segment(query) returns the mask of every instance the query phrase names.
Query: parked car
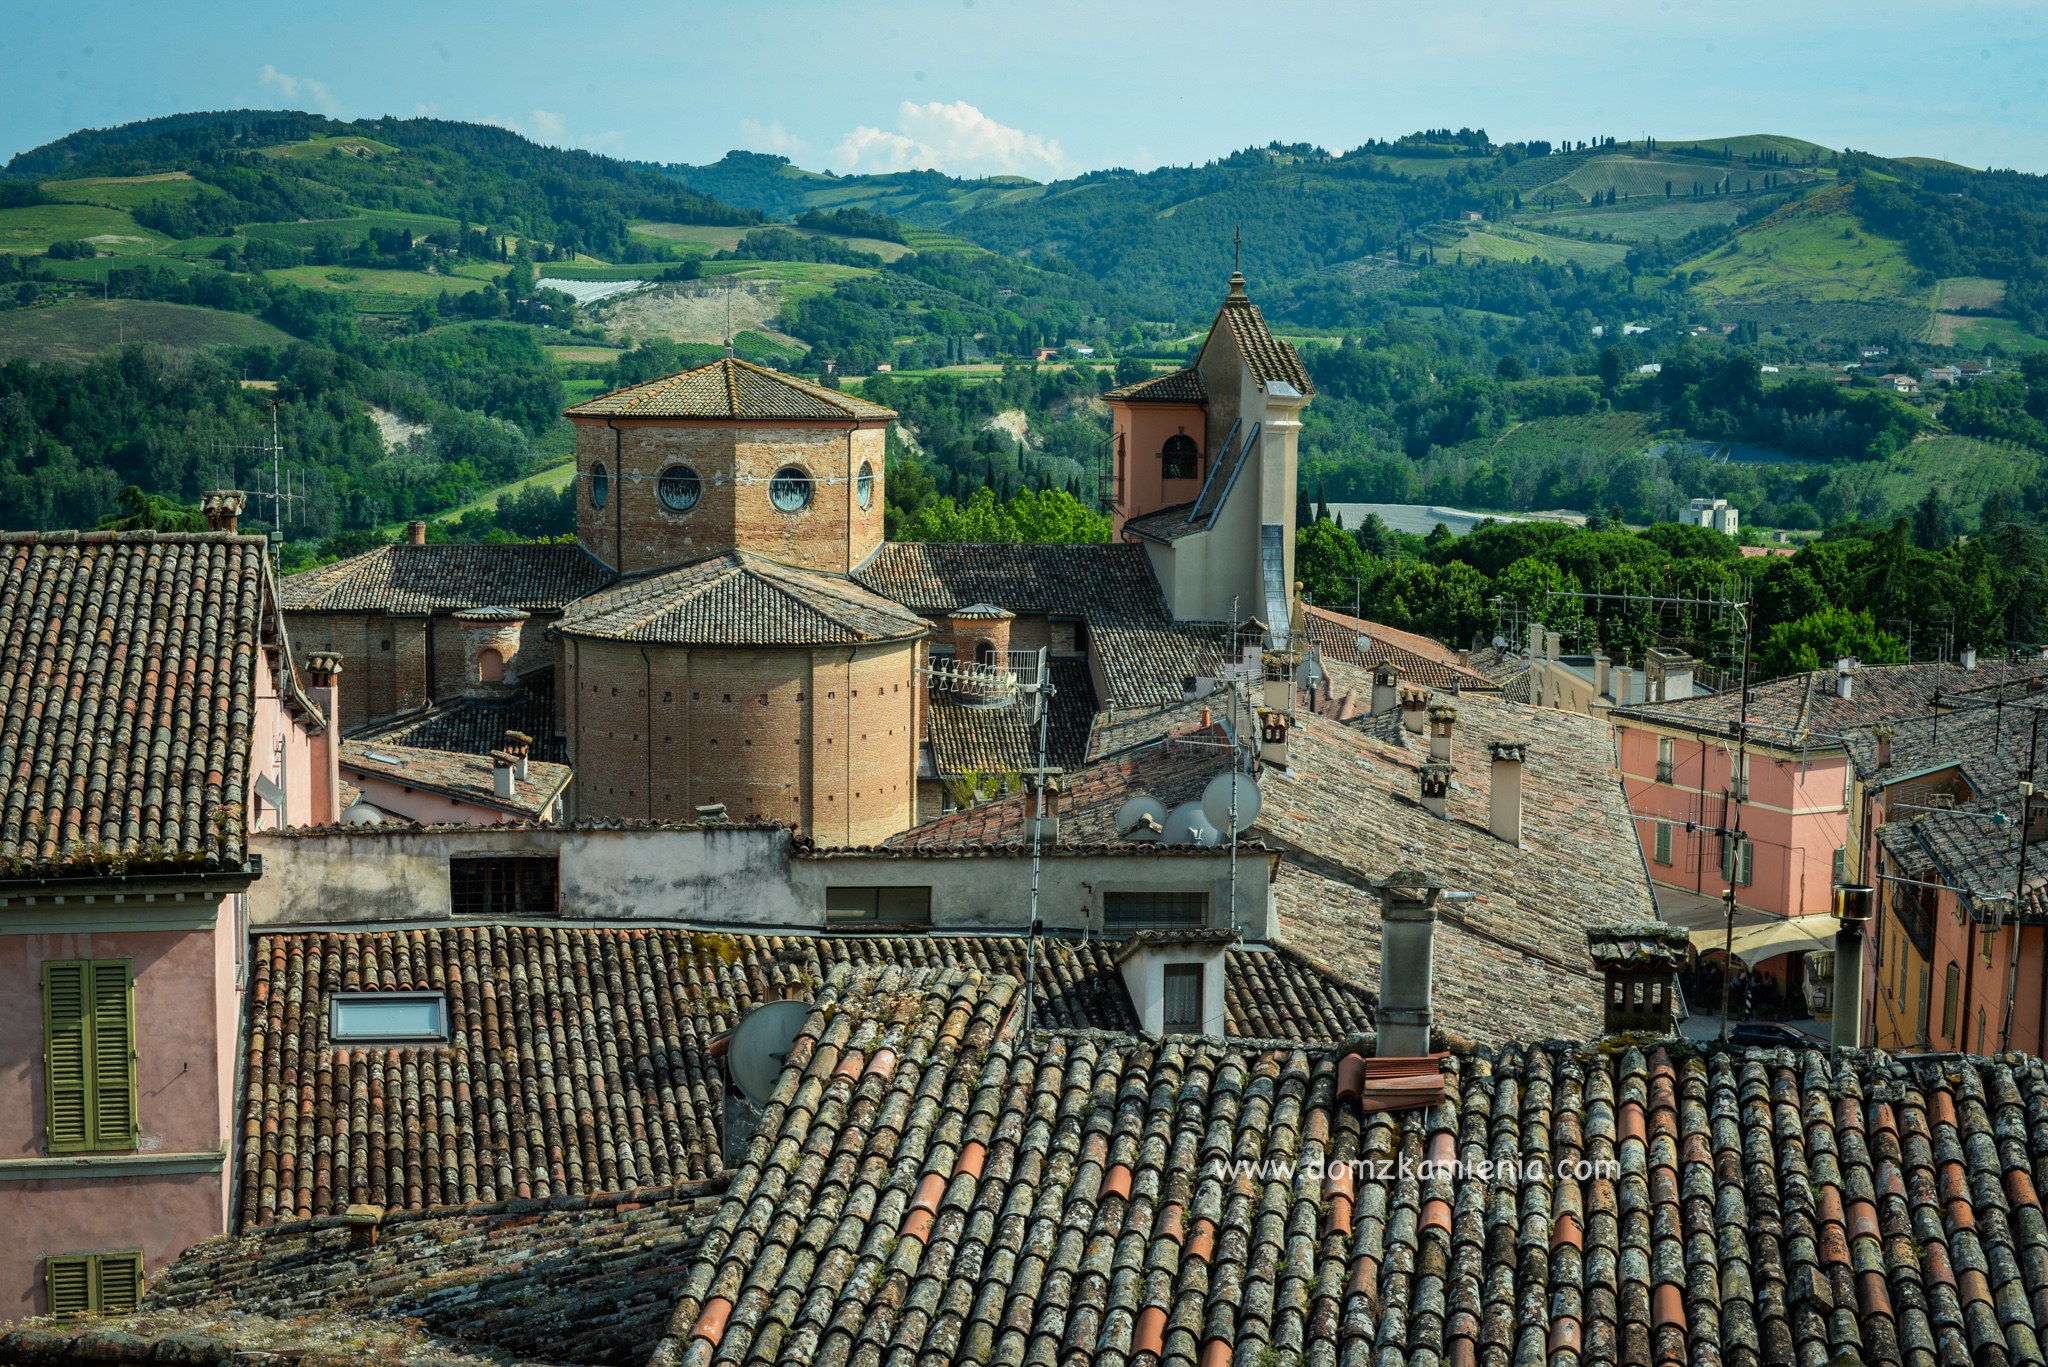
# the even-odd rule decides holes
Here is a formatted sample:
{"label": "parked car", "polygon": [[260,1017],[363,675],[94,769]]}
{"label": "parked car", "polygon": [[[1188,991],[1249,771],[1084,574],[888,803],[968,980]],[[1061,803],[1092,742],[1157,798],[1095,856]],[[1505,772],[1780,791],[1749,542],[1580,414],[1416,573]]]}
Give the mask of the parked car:
{"label": "parked car", "polygon": [[1728,1039],[1731,1044],[1742,1047],[1765,1048],[1785,1047],[1802,1049],[1827,1048],[1828,1041],[1778,1023],[1755,1021],[1736,1023],[1729,1030]]}

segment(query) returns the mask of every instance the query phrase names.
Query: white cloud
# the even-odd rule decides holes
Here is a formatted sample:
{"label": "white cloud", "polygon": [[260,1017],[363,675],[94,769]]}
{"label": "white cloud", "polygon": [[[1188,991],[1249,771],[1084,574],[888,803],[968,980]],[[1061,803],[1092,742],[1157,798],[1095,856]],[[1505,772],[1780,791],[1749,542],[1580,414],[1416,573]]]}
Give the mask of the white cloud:
{"label": "white cloud", "polygon": [[332,114],[338,105],[324,83],[314,79],[294,76],[280,71],[273,65],[265,64],[260,71],[260,81],[264,86],[274,88],[288,101],[298,102],[303,98],[305,102]]}
{"label": "white cloud", "polygon": [[531,112],[530,119],[532,131],[529,135],[537,141],[559,146],[565,142],[565,122],[562,114],[535,107]]}
{"label": "white cloud", "polygon": [[848,173],[922,169],[935,169],[958,175],[1017,174],[1050,179],[1066,173],[1068,162],[1058,142],[1002,124],[965,101],[919,103],[905,101],[898,107],[896,131],[860,125],[845,136],[836,152],[840,168]]}
{"label": "white cloud", "polygon": [[790,133],[778,120],[765,125],[753,119],[743,119],[739,126],[740,135],[749,150],[773,153],[799,159],[809,152],[809,146],[804,140]]}

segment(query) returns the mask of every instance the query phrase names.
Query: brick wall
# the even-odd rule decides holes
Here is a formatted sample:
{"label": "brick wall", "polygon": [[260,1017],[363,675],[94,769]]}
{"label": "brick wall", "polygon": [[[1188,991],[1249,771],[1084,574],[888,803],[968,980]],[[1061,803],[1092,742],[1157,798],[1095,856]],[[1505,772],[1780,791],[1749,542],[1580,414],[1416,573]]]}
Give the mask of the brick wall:
{"label": "brick wall", "polygon": [[[578,531],[580,542],[604,563],[626,573],[683,564],[736,546],[788,564],[843,573],[871,554],[883,536],[885,431],[883,425],[731,423],[645,420],[620,422],[616,428],[586,420],[577,423]],[[770,503],[768,482],[786,466],[795,466],[813,477],[812,499],[802,511],[784,513]],[[694,506],[680,513],[664,505],[659,494],[662,473],[682,465],[697,474],[700,493]],[[601,464],[607,472],[607,501],[601,509],[592,503],[593,471]],[[863,509],[857,480],[864,463],[873,473],[871,495]]]}
{"label": "brick wall", "polygon": [[375,613],[346,614],[340,613],[285,612],[284,616],[296,658],[302,661],[313,651],[336,651],[345,658],[341,686],[341,708],[344,731],[424,705],[428,701],[425,672],[427,621],[422,618],[397,618]]}
{"label": "brick wall", "polygon": [[763,819],[789,823],[828,843],[872,843],[914,822],[917,685],[915,643],[832,650],[691,650],[574,639],[565,647],[575,666],[564,673],[574,695],[566,700],[566,728],[576,772],[575,811],[579,817],[690,820],[699,804],[723,802],[734,820]]}

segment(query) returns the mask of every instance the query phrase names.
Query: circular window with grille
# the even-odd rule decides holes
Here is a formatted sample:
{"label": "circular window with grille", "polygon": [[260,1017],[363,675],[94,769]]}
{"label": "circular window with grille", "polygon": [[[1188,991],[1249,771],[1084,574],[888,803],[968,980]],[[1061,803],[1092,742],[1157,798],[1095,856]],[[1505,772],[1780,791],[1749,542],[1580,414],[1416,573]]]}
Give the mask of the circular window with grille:
{"label": "circular window with grille", "polygon": [[873,501],[875,476],[871,463],[864,461],[860,468],[857,479],[857,495],[859,507],[864,511],[871,508]]}
{"label": "circular window with grille", "polygon": [[596,508],[604,508],[608,502],[610,477],[607,468],[600,462],[591,469],[589,480],[589,496],[592,506]]}
{"label": "circular window with grille", "polygon": [[701,498],[702,484],[700,477],[689,466],[675,465],[665,470],[660,477],[657,487],[658,496],[663,506],[676,513],[685,513],[694,508]]}
{"label": "circular window with grille", "polygon": [[777,472],[769,483],[769,498],[775,508],[788,514],[803,510],[811,501],[813,494],[813,479],[797,466],[786,466]]}

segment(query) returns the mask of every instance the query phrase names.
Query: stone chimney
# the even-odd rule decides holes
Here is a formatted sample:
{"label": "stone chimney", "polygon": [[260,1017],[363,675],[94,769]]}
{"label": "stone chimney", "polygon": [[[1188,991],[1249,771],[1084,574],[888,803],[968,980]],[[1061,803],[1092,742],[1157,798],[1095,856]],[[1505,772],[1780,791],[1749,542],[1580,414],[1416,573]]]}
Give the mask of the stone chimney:
{"label": "stone chimney", "polygon": [[1960,653],[1960,666],[1966,672],[1974,672],[1977,667],[1977,650],[1973,647],[1965,647]]}
{"label": "stone chimney", "polygon": [[1488,750],[1491,757],[1489,819],[1489,829],[1499,839],[1518,848],[1522,845],[1522,812],[1523,808],[1522,777],[1527,747],[1526,742],[1501,740],[1488,743]]}
{"label": "stone chimney", "polygon": [[1377,1056],[1381,1058],[1418,1058],[1430,1053],[1432,1022],[1432,945],[1436,903],[1442,891],[1441,884],[1419,872],[1397,872],[1373,886],[1381,898],[1382,926]]}
{"label": "stone chimney", "polygon": [[1623,664],[1613,668],[1611,677],[1613,706],[1627,706],[1633,701],[1631,696],[1633,681],[1632,670]]}
{"label": "stone chimney", "polygon": [[1550,662],[1554,663],[1559,660],[1561,649],[1561,632],[1547,629],[1544,633],[1544,656]]}
{"label": "stone chimney", "polygon": [[502,749],[515,757],[516,778],[521,782],[530,780],[530,753],[534,739],[525,732],[509,728],[503,734]]}
{"label": "stone chimney", "polygon": [[405,530],[405,543],[412,545],[422,545],[426,544],[427,523],[419,519],[407,523]]}
{"label": "stone chimney", "polygon": [[1544,629],[1540,622],[1532,622],[1528,628],[1527,656],[1532,660],[1541,657],[1543,649]]}
{"label": "stone chimney", "polygon": [[1404,729],[1411,734],[1422,735],[1427,727],[1426,710],[1429,704],[1430,694],[1426,688],[1414,686],[1403,686],[1398,689],[1398,695]]}
{"label": "stone chimney", "polygon": [[1000,607],[986,603],[979,603],[949,613],[957,669],[962,671],[954,686],[955,695],[964,701],[1001,702],[1008,696],[984,680],[975,678],[975,668],[1002,670],[1008,669],[1010,633],[1014,614]]}
{"label": "stone chimney", "polygon": [[1588,953],[1603,977],[1603,1035],[1639,1032],[1662,1036],[1673,1033],[1676,1022],[1676,972],[1685,960],[1689,942],[1685,930],[1659,922],[1643,922],[1588,927]]}
{"label": "stone chimney", "polygon": [[1429,754],[1433,760],[1448,762],[1454,758],[1454,728],[1458,713],[1457,707],[1449,703],[1437,703],[1426,709],[1429,720]]}
{"label": "stone chimney", "polygon": [[1057,844],[1059,836],[1059,800],[1062,784],[1060,773],[1048,769],[1042,799],[1038,791],[1038,776],[1034,773],[1024,775],[1024,791],[1027,796],[1027,820],[1025,835],[1028,841],[1035,829],[1041,844]]}
{"label": "stone chimney", "polygon": [[1399,695],[1401,671],[1391,661],[1384,661],[1374,669],[1370,709],[1372,714],[1376,716],[1395,710],[1399,705]]}
{"label": "stone chimney", "polygon": [[239,517],[246,505],[246,495],[240,490],[224,489],[208,491],[202,495],[201,508],[210,532],[238,533]]}
{"label": "stone chimney", "polygon": [[1854,658],[1844,657],[1837,660],[1835,687],[1836,697],[1845,700],[1853,699],[1854,691],[1854,675],[1857,668],[1857,662]]}
{"label": "stone chimney", "polygon": [[341,814],[340,799],[339,750],[341,743],[339,680],[343,664],[343,656],[335,652],[311,652],[307,657],[306,677],[308,698],[322,713],[326,724],[313,742],[313,760],[316,777],[311,825],[325,825],[338,822]]}
{"label": "stone chimney", "polygon": [[1604,695],[1609,691],[1611,659],[1603,653],[1596,651],[1593,656],[1594,674],[1594,692],[1596,697]]}
{"label": "stone chimney", "polygon": [[1421,803],[1425,809],[1440,817],[1447,817],[1448,794],[1454,770],[1452,764],[1434,759],[1421,766],[1420,777]]}
{"label": "stone chimney", "polygon": [[1652,648],[1645,656],[1644,672],[1647,700],[1660,703],[1683,701],[1693,696],[1693,660],[1686,652]]}
{"label": "stone chimney", "polygon": [[722,801],[713,803],[699,804],[695,807],[696,822],[701,825],[720,824],[728,822],[728,809]]}
{"label": "stone chimney", "polygon": [[463,633],[464,659],[463,694],[476,699],[502,698],[518,690],[516,663],[520,651],[524,627],[528,619],[524,611],[502,607],[484,607],[453,614]]}
{"label": "stone chimney", "polygon": [[1879,769],[1888,768],[1892,761],[1892,749],[1895,732],[1891,723],[1883,723],[1871,729],[1876,751],[1876,764]]}
{"label": "stone chimney", "polygon": [[495,795],[501,799],[510,800],[516,796],[515,779],[518,757],[501,750],[494,750],[489,754],[493,765],[493,786]]}

